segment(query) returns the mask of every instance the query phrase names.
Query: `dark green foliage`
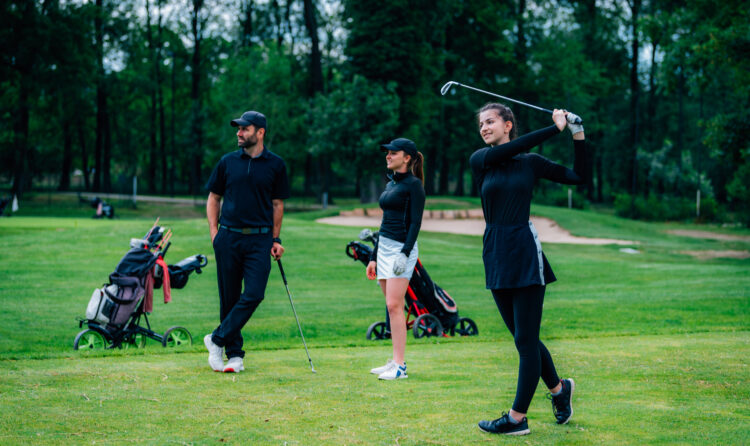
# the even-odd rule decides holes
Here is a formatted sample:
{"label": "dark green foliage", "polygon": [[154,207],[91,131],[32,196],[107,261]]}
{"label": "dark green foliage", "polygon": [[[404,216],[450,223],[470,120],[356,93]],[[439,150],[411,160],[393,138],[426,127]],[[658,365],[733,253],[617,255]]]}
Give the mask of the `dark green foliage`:
{"label": "dark green foliage", "polygon": [[700,216],[696,215],[697,197],[689,198],[653,194],[646,198],[627,194],[617,194],[614,203],[617,216],[650,221],[694,221],[713,222],[724,215],[714,198],[701,198],[700,205]]}
{"label": "dark green foliage", "polygon": [[[22,192],[33,187],[131,192],[132,176],[138,176],[140,192],[203,194],[202,186],[219,156],[236,147],[228,120],[245,110],[257,109],[269,115],[269,146],[287,159],[295,195],[373,198],[381,170],[375,153],[377,143],[399,136],[413,138],[425,156],[425,185],[428,195],[475,195],[467,163],[469,155],[483,144],[476,131],[475,111],[492,98],[467,90],[439,96],[439,88],[450,79],[547,107],[569,109],[584,117],[588,150],[588,183],[577,190],[576,197],[607,204],[618,194],[635,192],[646,204],[652,196],[693,201],[696,191],[745,221],[749,201],[745,192],[750,134],[750,16],[744,0],[722,2],[557,0],[500,2],[488,0],[446,1],[403,0],[322,2],[197,0],[184,3],[162,0],[147,0],[83,2],[12,0],[0,5],[0,188]],[[566,165],[572,164],[570,136],[567,132],[535,149],[546,157]],[[513,104],[520,134],[551,124],[548,115]],[[547,202],[567,204],[567,195],[541,182],[536,197]],[[637,40],[640,57],[632,58],[633,41]],[[347,160],[330,147],[343,147]],[[633,61],[638,61],[637,78],[632,76]],[[97,50],[97,36],[101,36],[101,58]]]}

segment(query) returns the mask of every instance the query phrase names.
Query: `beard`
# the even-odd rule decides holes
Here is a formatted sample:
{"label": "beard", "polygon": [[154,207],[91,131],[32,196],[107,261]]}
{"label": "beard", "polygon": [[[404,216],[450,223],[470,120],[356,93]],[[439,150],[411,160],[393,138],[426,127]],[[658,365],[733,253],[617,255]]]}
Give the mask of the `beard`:
{"label": "beard", "polygon": [[243,139],[239,139],[238,137],[238,146],[242,148],[246,148],[255,146],[258,142],[258,140],[257,135],[253,134],[248,137],[249,138]]}

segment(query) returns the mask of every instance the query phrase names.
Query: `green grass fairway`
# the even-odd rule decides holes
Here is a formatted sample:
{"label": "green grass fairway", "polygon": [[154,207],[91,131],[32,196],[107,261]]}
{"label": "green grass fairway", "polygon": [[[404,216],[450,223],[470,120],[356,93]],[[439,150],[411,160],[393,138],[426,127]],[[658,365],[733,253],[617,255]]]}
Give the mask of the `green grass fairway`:
{"label": "green grass fairway", "polygon": [[[620,252],[621,246],[544,245],[559,281],[548,286],[541,336],[551,350],[560,374],[576,379],[575,414],[569,426],[556,426],[541,382],[529,412],[530,437],[500,438],[479,432],[475,423],[508,410],[513,400],[518,362],[515,348],[484,285],[480,237],[430,233],[420,234],[420,257],[433,278],[457,300],[460,314],[477,321],[479,337],[407,340],[408,381],[380,382],[367,372],[390,357],[390,344],[365,340],[366,327],[384,317],[384,300],[376,284],[365,279],[363,265],[345,256],[344,247],[361,229],[316,224],[303,214],[287,216],[282,234],[287,250],[283,263],[317,373],[311,373],[279,272],[274,265],[265,300],[243,332],[247,351],[245,373],[225,375],[209,371],[201,338],[219,323],[214,259],[204,219],[163,218],[161,223],[175,231],[167,258],[171,264],[191,254],[207,254],[210,263],[203,275],[192,275],[186,288],[173,291],[172,302],[164,305],[157,289],[151,323],[156,332],[181,324],[193,333],[194,346],[168,350],[150,340],[144,349],[90,352],[72,351],[73,340],[93,289],[102,284],[126,251],[130,237],[142,237],[154,220],[138,218],[105,221],[82,218],[13,217],[0,219],[0,412],[0,444],[359,444],[366,445],[485,444],[750,444],[750,259],[697,260],[682,251],[750,250],[747,230],[675,224],[639,223],[591,212],[536,206],[532,213],[552,218],[575,235],[637,240],[638,255]],[[670,229],[712,230],[745,238],[728,242],[668,235]]]}

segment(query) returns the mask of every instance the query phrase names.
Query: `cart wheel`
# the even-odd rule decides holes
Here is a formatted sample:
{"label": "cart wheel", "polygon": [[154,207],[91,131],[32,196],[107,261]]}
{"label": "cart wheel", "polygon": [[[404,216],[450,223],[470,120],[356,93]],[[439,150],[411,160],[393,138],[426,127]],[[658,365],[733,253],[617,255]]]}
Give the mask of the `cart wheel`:
{"label": "cart wheel", "polygon": [[163,347],[179,347],[183,346],[192,345],[192,336],[186,328],[178,326],[168,328],[163,337],[162,342]]}
{"label": "cart wheel", "polygon": [[388,339],[391,337],[389,332],[386,329],[386,323],[381,321],[371,324],[367,330],[367,336],[366,334],[368,340],[381,340]]}
{"label": "cart wheel", "polygon": [[91,329],[87,329],[79,332],[74,341],[74,350],[102,350],[108,347],[108,342],[103,334],[96,330]]}
{"label": "cart wheel", "polygon": [[146,344],[147,338],[143,333],[133,333],[126,341],[121,344],[122,348],[126,349],[131,348],[135,348],[139,349],[144,348]]}
{"label": "cart wheel", "polygon": [[454,329],[454,333],[460,336],[474,336],[478,335],[478,329],[476,323],[472,319],[468,318],[460,318]]}
{"label": "cart wheel", "polygon": [[422,314],[414,321],[413,328],[413,336],[416,338],[442,336],[444,331],[442,325],[437,317],[431,314]]}

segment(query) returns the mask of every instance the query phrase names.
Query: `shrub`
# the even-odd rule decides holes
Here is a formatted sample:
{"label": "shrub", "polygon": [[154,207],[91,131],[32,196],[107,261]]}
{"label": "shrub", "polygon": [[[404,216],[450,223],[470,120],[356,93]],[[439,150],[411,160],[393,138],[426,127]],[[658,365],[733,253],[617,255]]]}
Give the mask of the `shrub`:
{"label": "shrub", "polygon": [[576,209],[588,209],[588,202],[583,192],[576,191],[575,186],[566,186],[564,185],[560,187],[550,187],[543,189],[540,194],[539,189],[534,196],[534,202],[542,204],[564,207],[568,207],[568,188],[573,187],[572,200],[572,207]]}
{"label": "shrub", "polygon": [[[628,218],[652,221],[685,220],[696,218],[696,204],[694,199],[653,194],[646,198],[637,195],[634,201],[630,194],[617,194],[614,203],[616,215]],[[720,207],[713,197],[701,198],[700,221],[716,221],[722,214]]]}

